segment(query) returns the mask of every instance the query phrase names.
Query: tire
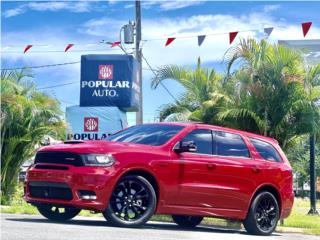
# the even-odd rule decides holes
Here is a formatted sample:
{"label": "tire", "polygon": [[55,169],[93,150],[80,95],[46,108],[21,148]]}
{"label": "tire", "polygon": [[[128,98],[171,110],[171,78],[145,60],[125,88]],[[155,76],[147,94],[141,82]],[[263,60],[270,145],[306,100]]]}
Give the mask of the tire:
{"label": "tire", "polygon": [[249,234],[258,235],[270,235],[275,229],[277,225],[279,218],[279,206],[277,200],[273,194],[266,191],[264,191],[257,194],[252,203],[249,210],[246,218],[243,222],[244,227]]}
{"label": "tire", "polygon": [[157,202],[156,194],[154,189],[152,186],[144,177],[136,175],[129,175],[120,179],[116,185],[112,193],[107,209],[103,213],[104,216],[109,223],[114,226],[123,227],[137,227],[141,226],[147,222],[151,218],[155,211]]}
{"label": "tire", "polygon": [[203,218],[203,217],[196,216],[192,216],[176,215],[172,215],[172,217],[173,221],[181,227],[184,228],[193,228],[200,224]]}
{"label": "tire", "polygon": [[52,221],[57,221],[61,222],[69,220],[73,218],[77,215],[78,215],[81,210],[73,207],[58,207],[51,205],[38,205],[37,208],[41,215]]}

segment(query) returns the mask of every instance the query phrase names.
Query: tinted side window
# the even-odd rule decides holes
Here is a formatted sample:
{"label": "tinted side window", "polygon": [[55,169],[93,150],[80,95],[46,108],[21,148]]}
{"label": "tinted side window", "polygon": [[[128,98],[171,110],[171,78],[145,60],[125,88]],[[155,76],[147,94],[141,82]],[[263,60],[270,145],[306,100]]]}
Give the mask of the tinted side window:
{"label": "tinted side window", "polygon": [[263,159],[271,161],[281,162],[282,160],[279,154],[275,148],[270,144],[256,139],[250,138],[250,140],[256,149]]}
{"label": "tinted side window", "polygon": [[245,143],[241,137],[240,135],[225,132],[217,131],[216,133],[215,131],[215,136],[217,151],[216,149],[217,155],[224,156],[246,157],[251,157],[248,149]]}
{"label": "tinted side window", "polygon": [[183,141],[194,141],[197,147],[197,153],[208,154],[212,154],[213,152],[212,134],[211,130],[199,129],[195,130],[194,130],[185,136],[182,140]]}

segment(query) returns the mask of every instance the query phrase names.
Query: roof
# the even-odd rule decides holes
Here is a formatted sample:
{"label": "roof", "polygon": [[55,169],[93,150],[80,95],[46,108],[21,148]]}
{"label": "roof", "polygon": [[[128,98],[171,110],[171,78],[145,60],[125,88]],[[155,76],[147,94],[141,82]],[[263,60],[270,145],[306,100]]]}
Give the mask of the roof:
{"label": "roof", "polygon": [[236,133],[244,135],[248,137],[263,139],[264,140],[278,143],[276,139],[269,137],[264,136],[259,134],[249,132],[241,130],[230,128],[214,125],[207,124],[196,122],[159,122],[157,123],[145,123],[148,124],[153,124],[170,125],[183,126],[185,127],[194,125],[195,126],[212,128],[223,131],[227,131],[229,132]]}
{"label": "roof", "polygon": [[311,39],[307,40],[279,40],[278,42],[279,44],[287,46],[287,47],[301,51],[306,59],[308,64],[313,65],[320,64],[320,39]]}

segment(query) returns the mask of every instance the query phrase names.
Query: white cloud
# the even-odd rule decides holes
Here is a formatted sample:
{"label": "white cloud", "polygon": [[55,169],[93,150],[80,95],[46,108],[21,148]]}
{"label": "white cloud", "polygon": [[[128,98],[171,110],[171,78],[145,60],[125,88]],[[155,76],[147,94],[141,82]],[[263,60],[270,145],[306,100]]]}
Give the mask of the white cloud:
{"label": "white cloud", "polygon": [[174,10],[188,7],[202,4],[206,1],[187,0],[169,0],[155,1],[149,0],[151,1],[142,1],[142,7],[147,9],[150,8],[155,5],[160,6],[158,7],[162,10],[168,11],[169,10]]}
{"label": "white cloud", "polygon": [[[278,21],[265,12],[261,12],[256,12],[246,15],[237,16],[217,14],[215,15],[196,15],[184,18],[180,17],[172,18],[167,17],[154,19],[143,19],[142,24],[142,39],[160,39],[158,40],[148,41],[144,42],[143,49],[145,56],[149,59],[151,64],[155,67],[167,64],[177,63],[178,64],[191,65],[195,63],[198,56],[201,56],[203,61],[222,61],[225,52],[229,47],[229,39],[228,32],[235,31],[240,31],[234,45],[241,38],[252,37],[258,39],[264,38],[263,27],[275,27],[273,32],[268,41],[275,42],[281,39],[302,39],[301,26],[298,24],[293,25],[284,20]],[[117,20],[109,18],[94,19],[84,24],[80,31],[95,36],[110,36],[114,39],[118,39],[119,31],[120,27],[125,24],[128,20]],[[320,38],[320,29],[313,26],[308,35],[308,38]],[[204,42],[201,47],[197,47],[197,37],[188,38],[188,36],[199,35],[208,34]],[[166,37],[180,37],[184,38],[177,38],[172,44],[167,47],[164,46]]]}
{"label": "white cloud", "polygon": [[54,12],[63,10],[67,10],[67,11],[80,13],[85,12],[89,12],[91,9],[91,3],[87,1],[72,2],[68,2],[66,1],[64,2],[31,2],[22,4],[15,8],[9,9],[3,13],[3,16],[7,18],[19,15],[24,13],[29,10],[38,11],[54,11]]}
{"label": "white cloud", "polygon": [[[2,64],[1,68],[9,68],[29,66],[37,66],[61,63],[80,61],[81,55],[88,54],[93,54],[122,53],[120,49],[110,49],[110,46],[101,44],[89,37],[80,37],[65,32],[61,29],[40,29],[32,31],[8,32],[2,36],[2,50],[8,53],[1,53]],[[72,64],[63,66],[33,69],[36,83],[38,87],[43,87],[66,83],[79,81],[80,77],[80,64]],[[69,85],[62,87],[46,89],[45,91],[61,100],[62,107],[63,111],[67,105],[79,104],[79,83]],[[66,53],[63,52],[68,43],[78,43]],[[35,44],[26,54],[23,54],[23,50],[27,44]],[[85,50],[87,51],[76,52],[79,50]],[[41,53],[36,52],[41,51]]]}
{"label": "white cloud", "polygon": [[88,34],[89,35],[101,37],[110,41],[117,40],[119,37],[120,28],[128,22],[128,20],[118,20],[111,18],[107,17],[103,17],[103,18],[96,19],[92,19],[84,24],[83,25],[78,31],[80,33]]}
{"label": "white cloud", "polygon": [[124,5],[124,8],[126,9],[135,7],[135,4],[128,4]]}
{"label": "white cloud", "polygon": [[281,5],[279,4],[274,4],[272,5],[268,5],[264,6],[263,10],[264,10],[265,13],[267,13],[277,10],[281,8]]}
{"label": "white cloud", "polygon": [[[269,39],[270,42],[289,39],[304,39],[302,33],[300,24],[292,24],[283,19],[279,20],[272,17],[267,13],[263,11],[240,16],[224,15],[220,14],[196,15],[189,17],[166,17],[154,19],[145,17],[142,22],[142,39],[163,39],[143,42],[143,53],[153,67],[159,67],[166,64],[194,65],[199,55],[203,62],[222,62],[225,51],[230,47],[227,32],[249,30],[248,32],[240,32],[233,45],[236,45],[240,38],[252,37],[259,39],[263,37],[263,27],[275,27]],[[102,51],[111,49],[107,46],[88,46],[84,44],[97,42],[102,39],[116,41],[119,37],[119,30],[121,26],[127,23],[128,19],[115,19],[104,17],[105,18],[92,19],[84,24],[74,33],[65,32],[61,29],[38,29],[31,32],[16,32],[3,34],[2,39],[3,47],[8,44],[14,46],[5,51],[23,51],[25,44],[55,45],[50,47],[40,46],[35,46],[26,54],[2,54],[1,58],[11,67],[24,64],[29,66],[76,61],[80,60],[81,54],[98,53],[122,53],[119,49],[115,52]],[[80,72],[80,64],[63,67],[42,69],[36,70],[37,75],[50,76],[48,79],[57,79],[53,82],[47,82],[46,76],[37,80],[39,86],[45,86],[79,80]],[[72,94],[80,92],[77,84],[63,88],[64,92],[57,88],[55,90],[58,97],[67,101],[77,102],[78,97]],[[48,49],[53,50],[64,50],[67,43],[79,43],[84,45],[74,46],[73,50],[89,49],[87,50],[102,49],[98,52],[71,52],[65,53],[32,53],[35,51]],[[218,35],[207,36],[201,47],[197,47],[197,38],[177,38],[169,47],[164,47],[166,37],[198,35],[210,33]],[[312,26],[306,39],[313,39],[320,38],[320,29],[316,26]],[[166,97],[166,93],[159,88],[156,92],[150,93],[162,99],[161,93]],[[144,72],[144,79],[148,88],[151,74]],[[66,95],[66,91],[72,93]],[[143,67],[147,68],[145,62]],[[172,87],[173,91],[177,88]],[[256,29],[261,31],[252,31]],[[167,85],[171,86],[168,81]]]}

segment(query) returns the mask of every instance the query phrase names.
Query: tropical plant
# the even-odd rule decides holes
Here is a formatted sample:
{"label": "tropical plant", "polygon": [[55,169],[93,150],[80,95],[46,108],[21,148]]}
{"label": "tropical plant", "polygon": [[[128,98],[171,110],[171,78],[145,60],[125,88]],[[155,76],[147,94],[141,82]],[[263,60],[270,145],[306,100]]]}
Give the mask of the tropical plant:
{"label": "tropical plant", "polygon": [[200,59],[199,57],[196,69],[194,69],[187,67],[182,67],[175,65],[167,65],[162,67],[157,70],[157,74],[152,80],[151,87],[155,89],[158,87],[161,82],[167,79],[173,80],[181,84],[185,88],[186,92],[179,97],[174,103],[163,105],[160,109],[160,121],[168,120],[172,121],[177,120],[184,121],[188,120],[192,113],[201,107],[202,103],[210,99],[210,95],[218,86],[222,78],[222,76],[212,69],[202,68]]}
{"label": "tropical plant", "polygon": [[[166,119],[170,115],[179,120],[182,114],[186,119],[241,129],[276,138],[284,149],[289,148],[296,137],[320,129],[320,118],[319,109],[314,105],[314,100],[318,98],[319,89],[313,86],[319,81],[314,77],[318,75],[318,67],[307,72],[300,53],[278,44],[273,45],[263,40],[259,42],[252,39],[242,40],[238,46],[229,49],[226,53],[225,58],[227,65],[227,74],[224,78],[213,70],[201,68],[199,60],[195,70],[174,65],[164,66],[158,70],[158,75],[152,80],[152,87],[157,87],[160,82],[166,79],[173,79],[185,87],[186,92],[177,102],[166,105],[160,109],[160,120]],[[306,86],[313,85],[312,90],[308,91]]]}
{"label": "tropical plant", "polygon": [[[238,46],[227,51],[226,55],[228,75],[228,79],[238,84],[238,94],[234,94],[238,99],[233,98],[234,101],[220,111],[219,116],[220,120],[225,120],[226,125],[230,125],[242,129],[273,137],[277,139],[282,147],[286,149],[297,136],[315,131],[320,125],[320,120],[318,108],[314,105],[304,87],[304,81],[307,76],[300,53],[278,44],[272,45],[263,40],[259,43],[254,40],[250,39],[248,40],[242,40]],[[237,65],[237,69],[231,74],[233,65]]]}
{"label": "tropical plant", "polygon": [[[310,178],[310,166],[309,164],[310,160],[310,156],[309,139],[308,135],[304,135],[295,139],[295,143],[293,148],[292,146],[288,152],[287,150],[287,157],[291,163],[293,170],[295,174],[295,182],[299,188],[303,190],[303,188],[304,184],[309,182],[310,181],[309,176]],[[315,154],[316,172],[316,176],[320,176],[320,141],[318,141],[315,146]]]}
{"label": "tropical plant", "polygon": [[63,132],[64,128],[64,124],[61,118],[61,112],[59,108],[59,102],[44,93],[37,91],[29,73],[25,69],[19,72],[15,71],[1,72],[1,152],[1,195],[8,198],[13,192],[17,183],[17,178],[20,168],[24,161],[31,158],[35,154],[35,149],[39,144],[45,135],[52,135],[57,136]]}

